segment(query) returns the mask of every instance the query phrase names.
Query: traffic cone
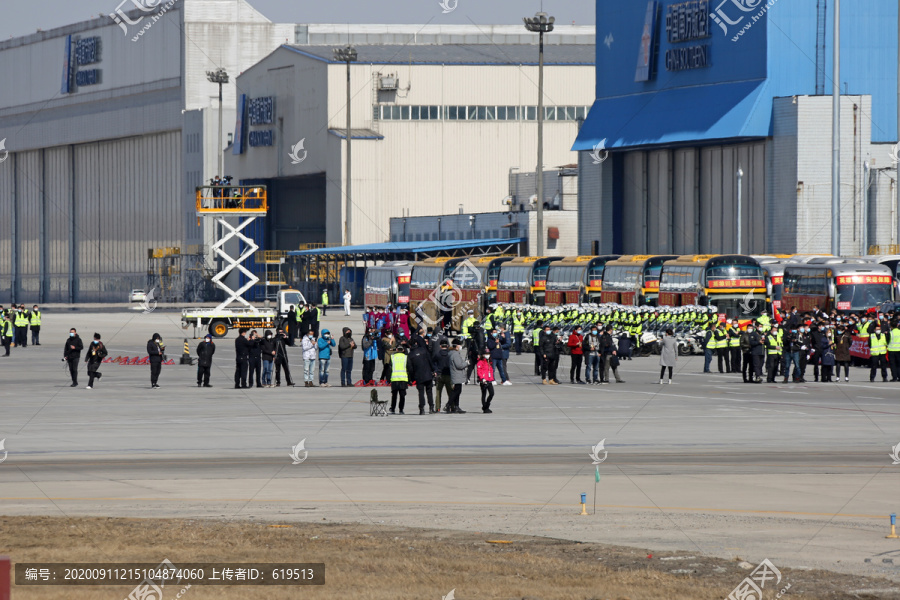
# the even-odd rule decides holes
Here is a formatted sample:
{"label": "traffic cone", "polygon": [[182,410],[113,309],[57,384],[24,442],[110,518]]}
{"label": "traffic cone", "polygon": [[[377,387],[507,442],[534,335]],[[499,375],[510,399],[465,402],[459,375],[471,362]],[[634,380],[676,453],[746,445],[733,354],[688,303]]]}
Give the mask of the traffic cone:
{"label": "traffic cone", "polygon": [[192,365],[193,360],[190,354],[189,342],[187,338],[184,338],[184,342],[183,353],[180,360],[180,365]]}

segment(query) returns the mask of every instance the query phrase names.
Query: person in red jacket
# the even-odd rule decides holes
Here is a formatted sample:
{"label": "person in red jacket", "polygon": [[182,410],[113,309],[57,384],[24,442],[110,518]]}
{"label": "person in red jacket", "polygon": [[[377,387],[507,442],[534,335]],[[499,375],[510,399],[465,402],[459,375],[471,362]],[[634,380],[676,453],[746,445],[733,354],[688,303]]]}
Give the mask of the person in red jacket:
{"label": "person in red jacket", "polygon": [[570,349],[571,353],[570,383],[575,384],[584,384],[585,382],[581,380],[581,371],[583,360],[583,342],[584,338],[580,325],[568,338],[567,345]]}
{"label": "person in red jacket", "polygon": [[485,352],[476,365],[476,372],[478,380],[480,381],[482,406],[483,413],[492,413],[489,407],[494,396],[493,383],[495,379],[494,374],[494,368],[489,353]]}

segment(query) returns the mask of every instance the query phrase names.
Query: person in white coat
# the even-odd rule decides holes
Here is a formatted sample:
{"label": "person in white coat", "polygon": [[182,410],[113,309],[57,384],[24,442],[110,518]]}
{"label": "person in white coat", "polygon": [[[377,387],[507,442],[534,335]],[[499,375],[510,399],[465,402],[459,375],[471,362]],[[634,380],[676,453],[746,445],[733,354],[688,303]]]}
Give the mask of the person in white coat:
{"label": "person in white coat", "polygon": [[676,366],[677,358],[677,342],[672,328],[668,328],[660,342],[661,346],[660,365],[661,366],[659,384],[664,384],[664,374],[668,368],[668,384],[672,383],[673,368]]}
{"label": "person in white coat", "polygon": [[345,289],[343,296],[344,304],[345,316],[350,316],[351,314],[350,308],[351,300],[351,294],[349,289]]}

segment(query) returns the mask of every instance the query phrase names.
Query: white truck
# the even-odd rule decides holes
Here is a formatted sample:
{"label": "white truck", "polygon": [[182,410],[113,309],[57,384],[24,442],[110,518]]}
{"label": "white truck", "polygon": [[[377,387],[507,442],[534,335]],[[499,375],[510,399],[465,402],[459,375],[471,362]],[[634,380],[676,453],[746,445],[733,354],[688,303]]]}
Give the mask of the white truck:
{"label": "white truck", "polygon": [[278,292],[276,306],[272,308],[257,308],[252,305],[246,308],[214,308],[184,309],[182,313],[182,328],[187,329],[193,325],[194,330],[193,337],[197,340],[199,331],[206,328],[211,336],[218,338],[224,338],[230,329],[249,328],[261,329],[282,327],[291,306],[295,307],[307,303],[302,293],[293,289],[285,289]]}

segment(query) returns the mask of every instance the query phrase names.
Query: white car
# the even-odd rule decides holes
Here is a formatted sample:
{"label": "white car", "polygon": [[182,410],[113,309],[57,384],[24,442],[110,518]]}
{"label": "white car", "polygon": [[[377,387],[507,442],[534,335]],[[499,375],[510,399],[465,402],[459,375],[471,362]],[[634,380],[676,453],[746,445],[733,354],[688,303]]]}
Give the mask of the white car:
{"label": "white car", "polygon": [[138,303],[147,301],[147,294],[144,290],[140,289],[133,289],[129,295],[129,301],[133,303],[137,302]]}

